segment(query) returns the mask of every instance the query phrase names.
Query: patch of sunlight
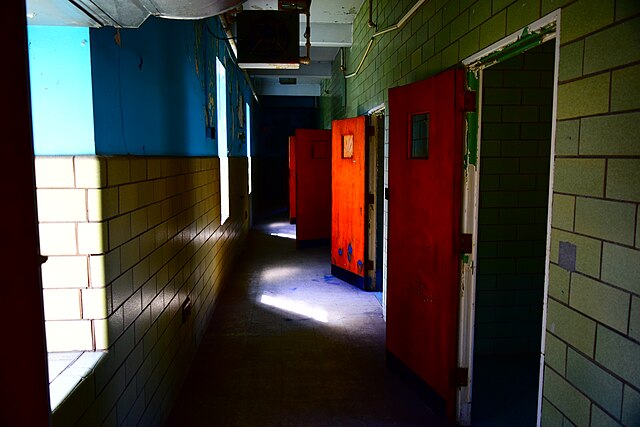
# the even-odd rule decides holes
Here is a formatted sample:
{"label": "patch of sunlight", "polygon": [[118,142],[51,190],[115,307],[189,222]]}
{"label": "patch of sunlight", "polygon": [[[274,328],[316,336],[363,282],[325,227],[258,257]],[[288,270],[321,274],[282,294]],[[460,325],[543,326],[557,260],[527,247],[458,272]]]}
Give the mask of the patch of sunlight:
{"label": "patch of sunlight", "polygon": [[285,238],[292,239],[296,239],[296,234],[286,233],[273,232],[269,234],[272,236]]}
{"label": "patch of sunlight", "polygon": [[293,277],[300,270],[296,267],[274,267],[272,268],[268,268],[264,270],[261,274],[261,279],[267,281],[284,279]]}
{"label": "patch of sunlight", "polygon": [[262,294],[260,302],[266,305],[274,307],[290,312],[309,317],[324,323],[328,323],[328,313],[324,310],[318,308],[310,307],[303,302],[289,300],[281,297],[274,297]]}

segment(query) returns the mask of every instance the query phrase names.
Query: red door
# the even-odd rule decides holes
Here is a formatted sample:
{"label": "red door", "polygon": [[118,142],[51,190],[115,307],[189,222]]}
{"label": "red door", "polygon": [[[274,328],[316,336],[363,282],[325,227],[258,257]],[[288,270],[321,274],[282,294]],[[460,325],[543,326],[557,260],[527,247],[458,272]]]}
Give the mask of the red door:
{"label": "red door", "polygon": [[299,247],[314,241],[330,240],[331,230],[331,130],[297,129],[295,133],[296,193],[296,217],[297,243]]}
{"label": "red door", "polygon": [[332,121],[332,222],[331,247],[332,273],[357,286],[364,287],[365,265],[365,224],[367,212],[365,205],[366,167],[366,117],[361,117]]}
{"label": "red door", "polygon": [[290,136],[289,139],[289,219],[291,224],[294,224],[296,221],[296,179],[295,146],[295,136]]}
{"label": "red door", "polygon": [[459,284],[460,215],[461,193],[464,83],[462,70],[450,70],[429,79],[408,85],[390,89],[389,94],[389,215],[387,325],[387,350],[417,377],[425,387],[435,409],[455,420],[455,386]]}

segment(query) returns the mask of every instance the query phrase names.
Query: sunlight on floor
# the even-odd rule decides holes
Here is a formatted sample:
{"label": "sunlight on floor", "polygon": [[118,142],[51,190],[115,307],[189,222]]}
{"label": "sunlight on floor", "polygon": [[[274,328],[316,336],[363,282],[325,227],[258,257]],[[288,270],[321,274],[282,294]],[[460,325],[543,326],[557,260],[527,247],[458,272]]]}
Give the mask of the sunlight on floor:
{"label": "sunlight on floor", "polygon": [[281,297],[274,297],[262,294],[260,302],[266,305],[282,309],[283,310],[312,318],[323,323],[328,323],[328,313],[324,310],[316,308],[310,307],[306,304],[302,302],[285,299]]}
{"label": "sunlight on floor", "polygon": [[270,233],[271,236],[286,238],[291,239],[296,239],[296,235],[295,234],[285,233],[280,233],[276,232],[274,233]]}
{"label": "sunlight on floor", "polygon": [[263,280],[270,281],[286,279],[293,277],[298,274],[300,269],[295,267],[272,267],[264,270],[261,274],[261,279]]}
{"label": "sunlight on floor", "polygon": [[267,225],[267,232],[272,236],[285,238],[290,239],[296,239],[296,224],[291,224],[284,222],[277,222]]}

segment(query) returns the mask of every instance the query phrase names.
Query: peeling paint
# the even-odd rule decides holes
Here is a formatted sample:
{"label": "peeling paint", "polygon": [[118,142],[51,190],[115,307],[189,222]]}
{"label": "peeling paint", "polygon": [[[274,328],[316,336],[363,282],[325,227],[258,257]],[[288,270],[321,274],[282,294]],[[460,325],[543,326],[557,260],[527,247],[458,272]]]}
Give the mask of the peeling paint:
{"label": "peeling paint", "polygon": [[[464,156],[464,167],[466,170],[469,164],[477,166],[478,152],[478,142],[477,138],[478,134],[478,113],[477,113],[479,105],[476,105],[476,112],[470,112],[466,114],[467,130],[467,151]],[[470,90],[478,92],[479,88],[479,79],[475,72],[469,70],[466,77],[467,85]],[[476,97],[476,103],[479,104],[479,97]]]}
{"label": "peeling paint", "polygon": [[115,35],[114,36],[114,40],[116,44],[120,47],[122,47],[121,40],[121,38],[120,29],[116,29]]}
{"label": "peeling paint", "polygon": [[196,74],[199,76],[200,66],[200,59],[198,54],[202,49],[202,43],[203,27],[202,22],[195,22],[194,25],[194,33],[195,37],[194,44],[194,62]]}
{"label": "peeling paint", "polygon": [[212,92],[209,92],[208,95],[207,109],[208,125],[209,127],[213,127],[215,126],[215,122],[214,118],[215,114],[215,99]]}

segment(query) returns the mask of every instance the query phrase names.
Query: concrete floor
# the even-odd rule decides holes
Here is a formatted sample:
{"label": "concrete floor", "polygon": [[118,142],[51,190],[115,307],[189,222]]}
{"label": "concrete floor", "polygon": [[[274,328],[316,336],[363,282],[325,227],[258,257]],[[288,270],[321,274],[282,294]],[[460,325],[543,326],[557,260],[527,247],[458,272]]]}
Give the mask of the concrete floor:
{"label": "concrete floor", "polygon": [[250,234],[243,257],[220,297],[218,305],[184,386],[168,420],[169,426],[446,426],[385,366],[385,324],[380,303],[374,294],[362,291],[331,276],[328,246],[296,251],[295,246],[295,227],[282,221],[257,226]]}

